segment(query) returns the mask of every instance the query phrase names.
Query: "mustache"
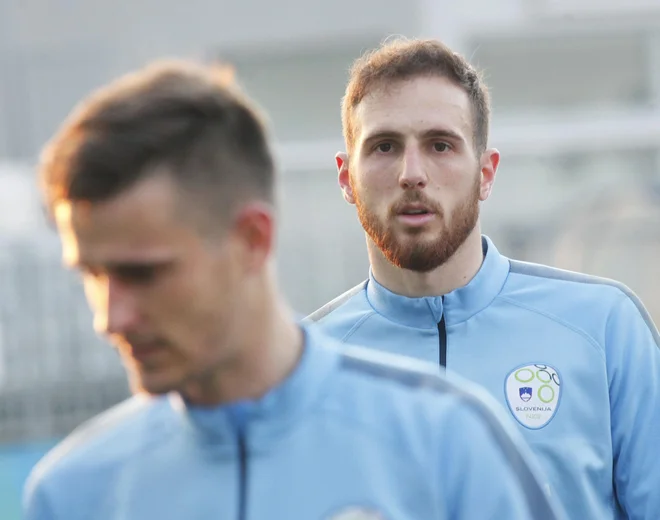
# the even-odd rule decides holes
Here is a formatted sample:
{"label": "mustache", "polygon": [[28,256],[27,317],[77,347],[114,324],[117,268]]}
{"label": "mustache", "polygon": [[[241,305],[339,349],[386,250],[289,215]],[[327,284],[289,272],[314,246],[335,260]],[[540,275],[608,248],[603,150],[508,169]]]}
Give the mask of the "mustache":
{"label": "mustache", "polygon": [[394,217],[404,211],[406,207],[412,204],[417,204],[422,205],[430,212],[435,213],[441,216],[443,215],[443,211],[439,204],[428,198],[420,191],[412,191],[406,193],[390,207],[390,216]]}

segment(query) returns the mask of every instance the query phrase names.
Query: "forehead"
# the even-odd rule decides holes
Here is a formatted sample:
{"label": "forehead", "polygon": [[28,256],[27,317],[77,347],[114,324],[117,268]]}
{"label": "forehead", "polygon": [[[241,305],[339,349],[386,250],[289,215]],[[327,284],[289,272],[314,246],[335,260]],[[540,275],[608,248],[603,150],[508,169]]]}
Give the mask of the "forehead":
{"label": "forehead", "polygon": [[429,76],[397,81],[393,83],[377,87],[367,94],[356,108],[354,116],[357,143],[369,136],[385,129],[405,133],[410,133],[433,129],[446,129],[461,134],[468,142],[472,142],[472,111],[468,95],[462,88],[446,78],[437,76]]}
{"label": "forehead", "polygon": [[104,265],[109,263],[159,261],[181,246],[191,232],[190,227],[183,224],[177,214],[177,190],[168,176],[158,175],[146,179],[110,200],[94,203],[63,201],[55,206],[55,220],[62,240],[64,259],[68,264]]}

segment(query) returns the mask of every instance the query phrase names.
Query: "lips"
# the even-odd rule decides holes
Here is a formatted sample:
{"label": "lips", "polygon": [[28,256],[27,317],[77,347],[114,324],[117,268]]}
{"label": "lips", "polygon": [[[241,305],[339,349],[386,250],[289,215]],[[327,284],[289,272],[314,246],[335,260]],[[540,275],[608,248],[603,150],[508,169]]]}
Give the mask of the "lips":
{"label": "lips", "polygon": [[141,341],[132,343],[129,348],[130,356],[135,360],[139,362],[148,360],[158,355],[164,351],[164,345],[158,341],[148,342]]}
{"label": "lips", "polygon": [[398,210],[396,214],[403,215],[418,215],[429,214],[434,213],[429,207],[421,204],[407,204]]}
{"label": "lips", "polygon": [[410,202],[396,205],[394,213],[397,220],[406,226],[412,228],[424,226],[436,218],[437,212],[429,205],[422,202]]}
{"label": "lips", "polygon": [[132,350],[132,357],[137,361],[144,361],[149,359],[160,353],[162,349],[155,347],[145,347],[141,348]]}

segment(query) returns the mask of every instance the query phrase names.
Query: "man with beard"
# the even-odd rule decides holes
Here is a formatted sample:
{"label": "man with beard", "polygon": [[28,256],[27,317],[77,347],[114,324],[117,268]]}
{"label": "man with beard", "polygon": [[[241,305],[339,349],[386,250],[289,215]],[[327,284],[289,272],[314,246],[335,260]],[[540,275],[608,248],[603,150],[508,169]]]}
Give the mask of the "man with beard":
{"label": "man with beard", "polygon": [[123,360],[136,396],[78,429],[35,468],[25,489],[25,520],[210,519],[476,519],[492,515],[496,518],[551,520],[559,518],[526,459],[533,458],[518,432],[502,425],[492,408],[463,385],[459,386],[417,362],[404,367],[383,355],[344,348],[315,329],[297,324],[276,283],[273,263],[276,228],[274,161],[266,131],[254,107],[219,71],[177,62],[155,65],[121,79],[91,96],[74,112],[48,146],[41,165],[42,190],[62,240],[65,261],[80,270],[98,330],[109,337]]}
{"label": "man with beard", "polygon": [[396,40],[355,61],[343,101],[342,120],[347,152],[336,156],[343,198],[355,206],[366,235],[371,268],[368,279],[307,317],[339,340],[430,361],[482,385],[507,408],[544,466],[548,489],[561,500],[571,518],[652,520],[660,510],[660,450],[656,441],[660,426],[660,354],[658,333],[642,304],[628,288],[616,282],[511,260],[500,254],[491,240],[480,234],[479,204],[490,195],[500,158],[499,151],[488,147],[490,108],[488,91],[478,74],[465,59],[438,41]]}

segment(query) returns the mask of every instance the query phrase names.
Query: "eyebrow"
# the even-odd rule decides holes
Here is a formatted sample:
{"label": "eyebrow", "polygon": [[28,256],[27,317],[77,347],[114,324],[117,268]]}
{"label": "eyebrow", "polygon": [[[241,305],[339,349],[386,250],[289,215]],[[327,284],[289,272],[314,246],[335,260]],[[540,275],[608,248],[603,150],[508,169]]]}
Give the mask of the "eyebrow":
{"label": "eyebrow", "polygon": [[[425,139],[432,138],[442,138],[464,143],[465,139],[463,136],[449,129],[437,128],[433,128],[422,132],[421,137]],[[366,146],[376,141],[388,139],[401,139],[405,136],[403,133],[396,130],[388,129],[379,129],[367,136],[363,142],[363,146]]]}

